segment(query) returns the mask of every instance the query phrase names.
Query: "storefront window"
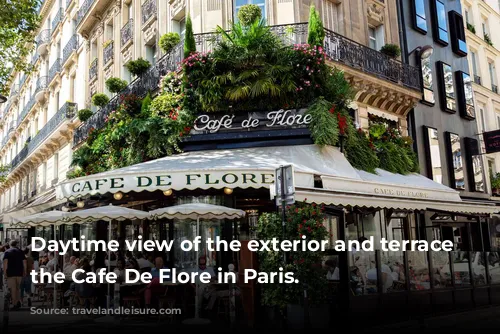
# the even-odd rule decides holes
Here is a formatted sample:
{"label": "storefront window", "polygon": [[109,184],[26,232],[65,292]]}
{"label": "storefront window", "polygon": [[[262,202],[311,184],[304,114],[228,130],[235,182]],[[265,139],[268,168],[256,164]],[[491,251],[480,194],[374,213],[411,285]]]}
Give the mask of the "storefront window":
{"label": "storefront window", "polygon": [[455,251],[451,253],[453,264],[453,269],[455,281],[455,286],[459,287],[464,286],[469,286],[471,283],[470,279],[469,258],[469,253],[465,251]]}
{"label": "storefront window", "polygon": [[474,282],[475,285],[478,286],[487,284],[486,265],[484,254],[483,252],[472,252],[472,275]]}
{"label": "storefront window", "polygon": [[[80,236],[84,235],[86,240],[96,240],[96,232],[97,224],[95,223],[82,223],[80,227]],[[80,258],[84,257],[85,256],[89,258],[90,259],[92,259],[95,252],[92,250],[90,251],[80,252]]]}
{"label": "storefront window", "polygon": [[[432,251],[431,254],[433,267],[434,279],[434,288],[437,289],[451,287],[453,286],[451,276],[450,254],[446,251]],[[432,236],[432,241],[436,240],[443,241],[442,232],[439,225],[430,227],[428,229]]]}
{"label": "storefront window", "polygon": [[[430,290],[430,282],[429,267],[428,256],[427,252],[419,251],[407,251],[406,254],[408,258],[408,269],[409,273],[410,289],[415,291],[422,290]],[[408,240],[422,240],[424,237],[422,230],[419,225],[414,214],[408,217],[410,226],[410,235]]]}
{"label": "storefront window", "polygon": [[488,252],[487,254],[487,258],[489,273],[490,283],[493,284],[500,284],[500,252]]}

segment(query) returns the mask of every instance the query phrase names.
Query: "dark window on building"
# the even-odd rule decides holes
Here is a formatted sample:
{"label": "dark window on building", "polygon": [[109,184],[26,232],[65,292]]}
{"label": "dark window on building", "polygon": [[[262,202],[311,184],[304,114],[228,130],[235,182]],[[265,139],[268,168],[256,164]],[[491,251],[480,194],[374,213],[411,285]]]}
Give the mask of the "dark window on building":
{"label": "dark window on building", "polygon": [[424,126],[424,136],[426,156],[427,170],[427,177],[439,183],[443,183],[442,169],[441,158],[440,145],[438,133],[437,129],[430,127]]}
{"label": "dark window on building", "polygon": [[449,112],[456,112],[456,97],[454,83],[453,74],[451,66],[443,62],[439,61],[437,64],[437,70],[439,78],[440,86],[440,94],[441,106],[442,110]]}
{"label": "dark window on building", "polygon": [[448,132],[445,132],[445,136],[447,153],[447,164],[449,168],[450,183],[450,187],[461,190],[465,190],[465,178],[463,164],[461,145],[460,141],[460,137],[456,134]]}
{"label": "dark window on building", "polygon": [[455,11],[449,11],[450,30],[452,42],[452,46],[453,52],[458,55],[463,57],[467,55],[467,48],[465,32],[464,27],[464,23],[462,15]]}
{"label": "dark window on building", "polygon": [[413,19],[414,29],[424,34],[426,34],[428,29],[427,26],[427,20],[425,10],[425,1],[423,0],[412,0],[413,2]]}
{"label": "dark window on building", "polygon": [[423,88],[423,102],[430,104],[435,104],[435,99],[433,89],[433,75],[431,59],[431,54],[420,58],[420,62],[422,78]]}
{"label": "dark window on building", "polygon": [[445,6],[443,2],[438,0],[430,0],[433,5],[432,11],[433,13],[433,28],[434,38],[436,42],[446,46],[449,42],[447,23],[447,16]]}
{"label": "dark window on building", "polygon": [[478,141],[473,138],[465,137],[464,142],[466,150],[465,161],[467,168],[469,187],[470,191],[483,192],[485,191],[484,176],[483,164],[482,157],[480,153]]}
{"label": "dark window on building", "polygon": [[456,74],[457,91],[458,103],[460,110],[461,116],[467,119],[471,120],[475,118],[475,110],[473,92],[472,83],[470,75],[461,71],[457,71]]}

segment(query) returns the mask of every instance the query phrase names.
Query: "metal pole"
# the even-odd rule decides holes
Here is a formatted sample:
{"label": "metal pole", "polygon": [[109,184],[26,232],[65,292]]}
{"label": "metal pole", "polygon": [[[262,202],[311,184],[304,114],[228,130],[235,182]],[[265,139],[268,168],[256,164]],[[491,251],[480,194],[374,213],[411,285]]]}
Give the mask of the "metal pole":
{"label": "metal pole", "polygon": [[[199,277],[196,282],[195,303],[195,318],[198,319],[199,319],[199,300],[198,302],[199,296],[198,297],[199,289]],[[197,248],[196,255],[196,269],[198,272],[199,268],[199,248]],[[196,236],[198,236],[200,235],[199,230],[199,216],[197,217]]]}
{"label": "metal pole", "polygon": [[[285,176],[284,178],[285,169],[282,165],[281,168],[281,177],[280,175],[281,181],[280,179],[281,185],[281,190],[282,210],[282,226],[283,240],[285,240],[286,236],[286,212],[285,183]],[[283,252],[283,261],[285,265],[286,263],[286,252]]]}
{"label": "metal pole", "polygon": [[[107,306],[108,310],[110,309],[110,305],[111,299],[110,300],[111,286],[109,282],[107,284]],[[112,223],[110,219],[108,226],[108,246],[111,239],[112,235],[111,231]],[[108,247],[108,266],[107,270],[108,274],[110,272],[111,262],[111,252]]]}
{"label": "metal pole", "polygon": [[[54,279],[54,277],[53,278],[53,288],[54,286],[53,295],[53,307],[54,309],[57,308],[57,284]],[[58,270],[58,260],[59,252],[54,252],[54,258],[55,262],[54,267],[54,275]],[[54,238],[57,243],[57,240],[58,226],[54,225]]]}

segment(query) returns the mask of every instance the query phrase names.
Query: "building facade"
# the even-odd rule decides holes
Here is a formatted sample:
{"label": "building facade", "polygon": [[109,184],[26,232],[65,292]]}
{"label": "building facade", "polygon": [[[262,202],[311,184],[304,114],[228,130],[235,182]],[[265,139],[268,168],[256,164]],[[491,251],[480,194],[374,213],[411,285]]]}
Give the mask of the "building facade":
{"label": "building facade", "polygon": [[[498,80],[500,73],[496,66],[499,61],[500,54],[498,48],[500,41],[499,36],[493,32],[500,30],[500,4],[496,1],[491,0],[487,1],[462,1],[462,8],[468,43],[469,53],[469,66],[473,80],[473,86],[477,108],[478,132],[480,135],[481,133],[496,130],[500,128],[500,96],[498,93]],[[498,172],[499,154],[490,154],[485,156],[487,165],[487,176],[489,181],[490,176]],[[479,137],[482,147],[484,153],[484,144],[482,141],[482,136]],[[490,187],[490,181],[486,183]]]}

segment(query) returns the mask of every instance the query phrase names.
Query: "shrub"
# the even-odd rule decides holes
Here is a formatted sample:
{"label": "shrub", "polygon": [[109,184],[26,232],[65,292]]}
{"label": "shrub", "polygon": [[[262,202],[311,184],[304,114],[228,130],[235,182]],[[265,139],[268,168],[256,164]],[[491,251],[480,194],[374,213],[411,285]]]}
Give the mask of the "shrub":
{"label": "shrub", "polygon": [[187,58],[192,54],[190,53],[196,52],[196,43],[194,38],[194,34],[192,26],[192,22],[190,16],[191,15],[188,15],[186,21],[186,28],[184,44],[184,57]]}
{"label": "shrub", "polygon": [[113,93],[118,93],[127,87],[127,81],[121,79],[116,77],[112,77],[107,80],[106,81],[105,83],[108,90]]}
{"label": "shrub", "polygon": [[78,111],[78,118],[81,120],[79,121],[85,122],[92,116],[93,112],[89,109],[82,109]]}
{"label": "shrub", "polygon": [[400,56],[401,54],[401,50],[399,46],[394,44],[385,44],[380,50],[380,52],[392,58],[396,58]]}
{"label": "shrub", "polygon": [[311,5],[310,10],[309,22],[308,27],[308,44],[310,45],[323,46],[324,42],[325,33],[321,19],[319,14],[314,5]]}
{"label": "shrub", "polygon": [[244,27],[245,26],[249,26],[256,21],[261,19],[262,18],[262,14],[261,10],[259,6],[252,4],[248,4],[250,5],[245,5],[240,8],[238,12],[238,19]]}
{"label": "shrub", "polygon": [[149,106],[149,110],[152,115],[164,116],[168,116],[170,117],[173,112],[177,112],[177,109],[181,100],[181,95],[166,93],[158,96],[154,99],[153,99]]}
{"label": "shrub", "polygon": [[178,33],[167,33],[163,35],[162,35],[159,41],[159,44],[162,50],[166,53],[170,53],[174,48],[174,47],[180,43],[180,37]]}
{"label": "shrub", "polygon": [[149,112],[149,108],[152,101],[152,99],[150,93],[148,92],[145,98],[142,100],[141,105],[141,114],[145,115]]}
{"label": "shrub", "polygon": [[107,95],[103,93],[99,93],[92,96],[92,101],[93,105],[94,105],[101,108],[105,106],[109,101],[109,99]]}
{"label": "shrub", "polygon": [[131,61],[126,64],[127,69],[134,75],[136,76],[140,76],[146,72],[151,66],[151,63],[147,60],[146,60],[141,57],[134,61]]}

